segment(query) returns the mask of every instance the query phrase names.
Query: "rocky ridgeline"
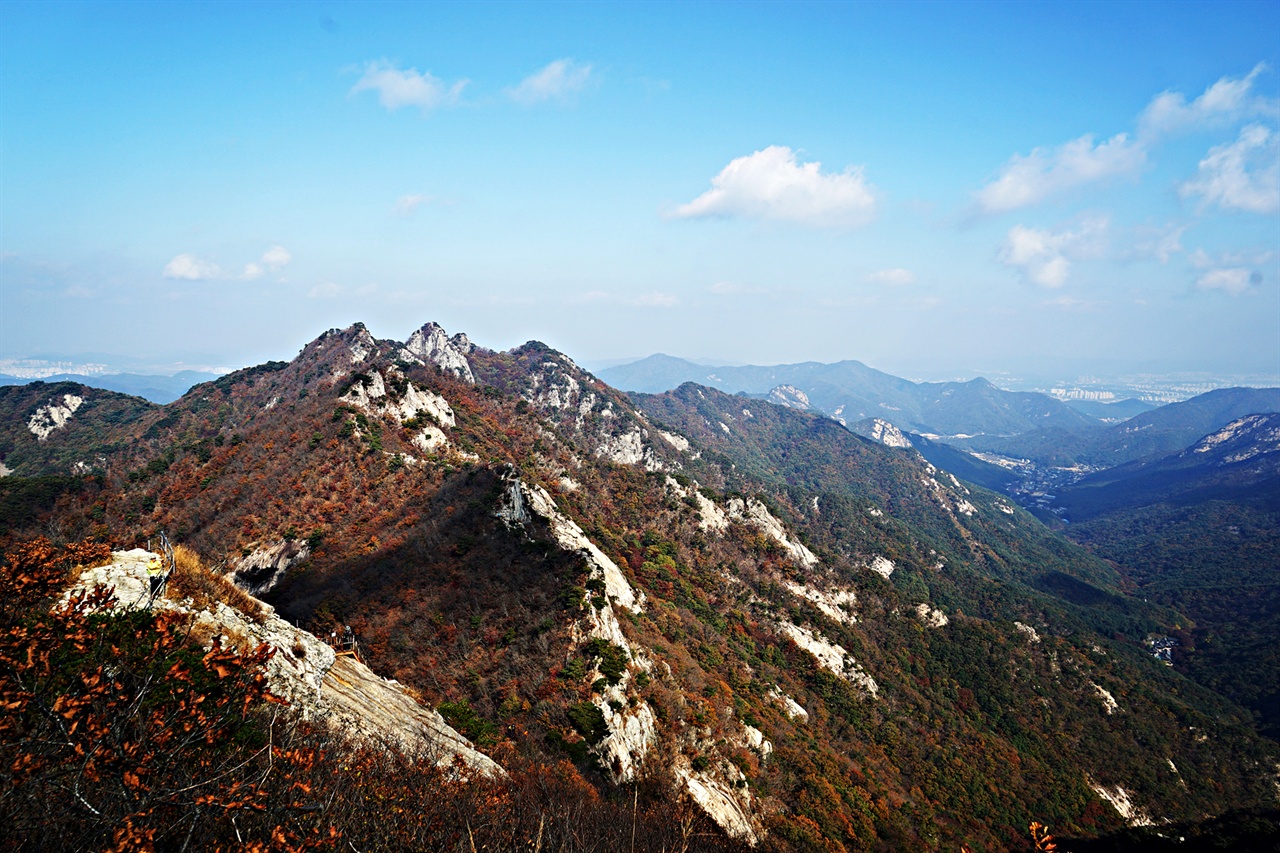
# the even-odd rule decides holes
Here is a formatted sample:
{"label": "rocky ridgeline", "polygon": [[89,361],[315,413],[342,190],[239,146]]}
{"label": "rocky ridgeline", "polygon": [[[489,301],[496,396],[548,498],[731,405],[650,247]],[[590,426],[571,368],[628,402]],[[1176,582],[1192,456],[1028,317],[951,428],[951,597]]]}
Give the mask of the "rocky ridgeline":
{"label": "rocky ridgeline", "polygon": [[[558,510],[552,497],[540,486],[527,484],[510,468],[506,475],[506,487],[495,515],[511,528],[532,533],[534,525],[545,525],[561,549],[580,555],[589,568],[588,590],[583,615],[571,629],[576,647],[583,647],[594,639],[604,640],[622,649],[630,663],[618,682],[605,687],[593,699],[607,726],[607,735],[592,749],[617,784],[635,780],[638,769],[658,742],[657,718],[651,706],[634,690],[635,676],[654,672],[653,654],[628,639],[616,615],[615,607],[639,614],[645,606],[645,593],[635,591],[618,566],[587,537],[578,525]],[[752,800],[741,771],[726,759],[697,770],[684,754],[665,756],[683,790],[729,835],[755,845],[761,834],[759,817],[753,812]],[[773,748],[758,730],[744,725],[739,744],[753,749],[763,757]],[[714,752],[716,744],[698,742],[696,732],[684,736],[700,752]],[[594,682],[603,675],[597,667],[585,675],[586,682]],[[595,593],[591,589],[593,579],[598,582]]]}
{"label": "rocky ridgeline", "polygon": [[146,568],[148,561],[159,556],[143,549],[113,552],[112,563],[84,571],[64,597],[99,586],[111,588],[116,608],[166,610],[191,616],[191,634],[208,648],[216,636],[240,650],[250,650],[263,643],[275,650],[266,667],[269,688],[307,718],[323,721],[341,735],[376,745],[389,746],[409,754],[431,756],[439,766],[460,766],[485,776],[502,776],[505,771],[446,723],[438,712],[422,707],[396,682],[381,678],[352,656],[340,655],[320,639],[278,617],[270,606],[260,602],[261,616],[247,614],[218,600],[202,608],[189,599],[176,600],[163,594],[152,598]]}

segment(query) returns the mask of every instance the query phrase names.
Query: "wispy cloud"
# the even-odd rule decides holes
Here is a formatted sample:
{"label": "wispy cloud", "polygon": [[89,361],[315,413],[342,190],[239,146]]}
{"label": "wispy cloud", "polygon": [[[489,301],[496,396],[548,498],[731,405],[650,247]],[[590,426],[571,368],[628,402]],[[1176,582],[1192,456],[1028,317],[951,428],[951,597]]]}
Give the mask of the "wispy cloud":
{"label": "wispy cloud", "polygon": [[368,91],[376,92],[380,103],[390,111],[409,106],[416,106],[426,113],[444,105],[455,104],[469,81],[465,79],[449,84],[427,72],[418,72],[415,68],[399,69],[386,59],[366,62],[363,74],[351,90],[352,94]]}
{"label": "wispy cloud", "polygon": [[631,301],[632,304],[641,307],[672,307],[678,304],[678,299],[675,295],[655,291],[635,296]]}
{"label": "wispy cloud", "polygon": [[871,273],[863,277],[863,281],[867,283],[884,284],[899,286],[913,284],[917,279],[914,273],[904,268],[892,268]]}
{"label": "wispy cloud", "polygon": [[865,179],[860,169],[847,169],[841,173],[823,173],[819,162],[799,163],[793,150],[784,146],[771,146],[753,154],[735,159],[711,180],[712,187],[689,203],[680,206],[671,214],[678,218],[733,217],[791,221],[818,227],[856,227],[867,223],[874,217],[877,207],[875,190]]}
{"label": "wispy cloud", "polygon": [[292,255],[284,246],[276,245],[267,249],[258,260],[245,265],[242,273],[238,276],[228,271],[214,261],[198,257],[190,253],[179,254],[166,264],[162,272],[164,278],[178,280],[195,281],[240,279],[245,280],[254,280],[266,273],[278,273],[292,261]]}
{"label": "wispy cloud", "polygon": [[292,261],[292,254],[282,246],[276,245],[268,249],[257,262],[251,262],[245,266],[243,278],[251,280],[259,277],[266,272],[275,273],[279,272]]}
{"label": "wispy cloud", "polygon": [[1021,225],[1015,226],[1009,231],[1005,242],[998,255],[998,260],[1005,265],[1015,269],[1028,281],[1049,288],[1061,287],[1067,281],[1073,261],[1100,255],[1109,225],[1106,219],[1091,219],[1082,222],[1076,230],[1053,231],[1032,229]]}
{"label": "wispy cloud", "polygon": [[983,213],[1002,213],[1035,204],[1050,196],[1081,185],[1109,178],[1136,176],[1146,163],[1146,150],[1123,132],[1095,145],[1092,135],[1086,135],[1054,148],[1036,148],[1028,155],[1014,155],[1001,169],[996,178],[976,193],[977,204]]}
{"label": "wispy cloud", "polygon": [[1277,116],[1280,112],[1280,104],[1276,100],[1252,94],[1254,80],[1267,69],[1266,63],[1258,63],[1247,76],[1236,78],[1223,77],[1206,89],[1200,96],[1189,102],[1183,93],[1167,91],[1155,97],[1140,116],[1138,126],[1140,136],[1147,138],[1223,122],[1262,116]]}
{"label": "wispy cloud", "polygon": [[1057,146],[1036,147],[1028,155],[1014,154],[999,170],[993,179],[974,194],[976,208],[980,214],[997,214],[1028,207],[1077,187],[1115,179],[1136,178],[1141,174],[1156,143],[1164,136],[1186,130],[1213,126],[1260,116],[1280,116],[1280,101],[1254,94],[1252,90],[1255,79],[1267,68],[1260,63],[1246,76],[1239,78],[1223,77],[1190,102],[1182,93],[1167,91],[1156,96],[1138,117],[1136,136],[1124,131],[1097,143],[1093,134],[1087,134]]}
{"label": "wispy cloud", "polygon": [[1200,161],[1197,177],[1183,184],[1179,191],[1184,197],[1200,196],[1205,204],[1216,204],[1225,209],[1234,209],[1257,213],[1273,213],[1280,210],[1280,134],[1259,124],[1250,124],[1242,129],[1237,139],[1233,142],[1211,148],[1206,157]]}
{"label": "wispy cloud", "polygon": [[1238,296],[1261,283],[1262,279],[1261,273],[1244,267],[1210,269],[1199,276],[1196,282],[1196,287],[1205,291],[1219,290],[1233,296]]}
{"label": "wispy cloud", "polygon": [[217,264],[211,261],[199,258],[192,254],[185,253],[175,256],[165,267],[162,274],[164,278],[180,280],[196,281],[225,278],[225,274]]}
{"label": "wispy cloud", "polygon": [[593,79],[593,66],[589,63],[578,63],[568,57],[554,61],[523,80],[518,85],[507,90],[507,95],[514,101],[526,106],[530,106],[553,100],[567,100],[583,91]]}
{"label": "wispy cloud", "polygon": [[1074,310],[1079,309],[1088,305],[1083,300],[1067,295],[1063,295],[1044,302],[1047,306],[1064,310]]}
{"label": "wispy cloud", "polygon": [[1253,253],[1228,253],[1214,257],[1198,248],[1187,257],[1193,268],[1202,270],[1194,283],[1198,289],[1206,291],[1220,291],[1232,296],[1238,296],[1262,284],[1263,274],[1256,268],[1270,263],[1275,259],[1275,252],[1271,250]]}
{"label": "wispy cloud", "polygon": [[344,290],[341,286],[334,282],[330,281],[322,281],[311,288],[308,293],[308,298],[315,299],[332,299],[338,297]]}
{"label": "wispy cloud", "polygon": [[417,209],[431,200],[431,196],[423,194],[406,194],[398,199],[395,206],[395,211],[398,216],[405,217],[412,215]]}
{"label": "wispy cloud", "polygon": [[1185,251],[1180,239],[1189,226],[1183,224],[1179,225],[1175,224],[1159,228],[1138,227],[1135,231],[1134,241],[1131,247],[1125,254],[1124,260],[1156,259],[1161,263],[1167,263],[1175,255]]}
{"label": "wispy cloud", "polygon": [[596,289],[571,296],[566,299],[567,303],[572,305],[595,304],[622,305],[636,307],[663,308],[673,307],[679,303],[679,299],[674,295],[658,291],[654,291],[638,294],[620,294],[616,292]]}

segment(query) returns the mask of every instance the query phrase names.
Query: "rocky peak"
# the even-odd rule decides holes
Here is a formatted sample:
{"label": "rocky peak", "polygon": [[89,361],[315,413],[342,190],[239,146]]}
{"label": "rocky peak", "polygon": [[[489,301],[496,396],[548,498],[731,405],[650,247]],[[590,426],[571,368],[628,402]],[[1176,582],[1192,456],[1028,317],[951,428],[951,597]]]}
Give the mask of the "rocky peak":
{"label": "rocky peak", "polygon": [[434,322],[429,322],[413,333],[403,348],[402,355],[407,354],[411,359],[435,365],[442,371],[451,373],[470,384],[475,384],[475,379],[466,356],[474,347],[464,333],[449,338],[444,329]]}
{"label": "rocky peak", "polygon": [[376,359],[384,347],[368,330],[363,323],[357,322],[344,329],[333,328],[325,332],[304,347],[295,361],[314,362],[326,365],[335,378]]}
{"label": "rocky peak", "polygon": [[905,434],[894,425],[881,418],[870,418],[856,423],[852,431],[859,435],[890,447],[901,448],[909,448],[913,446]]}
{"label": "rocky peak", "polygon": [[1239,462],[1264,454],[1280,451],[1280,413],[1247,415],[1234,421],[1222,429],[1203,438],[1189,450],[1195,454],[1208,454],[1222,457],[1219,464]]}
{"label": "rocky peak", "polygon": [[49,400],[47,404],[39,408],[32,414],[27,423],[28,429],[39,441],[44,441],[56,430],[63,428],[84,402],[84,397],[74,394],[67,393]]}
{"label": "rocky peak", "polygon": [[767,398],[768,402],[794,409],[806,411],[812,408],[810,400],[805,392],[791,385],[779,385],[769,391]]}

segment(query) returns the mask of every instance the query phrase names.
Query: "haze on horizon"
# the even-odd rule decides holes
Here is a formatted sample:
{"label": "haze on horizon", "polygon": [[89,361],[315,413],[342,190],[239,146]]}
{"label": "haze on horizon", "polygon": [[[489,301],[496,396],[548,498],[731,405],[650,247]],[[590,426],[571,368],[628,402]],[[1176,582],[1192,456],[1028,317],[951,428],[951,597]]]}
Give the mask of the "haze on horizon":
{"label": "haze on horizon", "polygon": [[364,321],[377,336],[403,339],[428,320],[494,349],[539,339],[588,364],[655,353],[751,364],[852,359],[901,375],[1052,368],[1280,374],[1280,4],[1260,3],[413,4],[283,3],[266,4],[12,3],[0,4],[0,359],[93,353],[126,361],[230,367],[289,357],[326,328]]}

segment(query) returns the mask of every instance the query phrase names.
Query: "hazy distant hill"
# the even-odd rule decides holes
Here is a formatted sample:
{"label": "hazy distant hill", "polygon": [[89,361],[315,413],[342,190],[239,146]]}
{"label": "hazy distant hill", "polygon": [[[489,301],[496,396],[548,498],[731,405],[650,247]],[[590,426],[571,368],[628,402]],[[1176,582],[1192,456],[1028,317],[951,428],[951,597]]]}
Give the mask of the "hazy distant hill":
{"label": "hazy distant hill", "polygon": [[[155,403],[164,404],[176,400],[188,391],[192,386],[218,378],[218,374],[193,371],[181,371],[171,376],[125,373],[96,375],[62,374],[46,377],[41,380],[46,383],[63,382],[73,382],[90,387],[141,397]],[[29,384],[32,380],[0,373],[0,386]]]}
{"label": "hazy distant hill", "polygon": [[1207,436],[1181,452],[1154,460],[1141,460],[1120,465],[1086,477],[1073,486],[1060,490],[1055,503],[1066,510],[1069,521],[1082,521],[1120,509],[1132,509],[1157,503],[1188,505],[1213,500],[1226,500],[1257,504],[1266,509],[1280,511],[1280,414],[1269,413],[1246,416]]}
{"label": "hazy distant hill", "polygon": [[814,410],[850,424],[871,417],[883,418],[902,430],[940,435],[985,434],[1011,435],[1045,427],[1084,432],[1097,427],[1100,422],[1044,394],[1002,391],[983,378],[964,382],[917,383],[884,373],[852,360],[829,364],[813,362],[771,366],[732,366],[708,367],[665,355],[655,355],[634,363],[601,370],[600,378],[617,388],[644,393],[660,393],[690,381],[726,392],[761,396],[793,408]]}
{"label": "hazy distant hill", "polygon": [[1236,419],[1252,414],[1280,411],[1280,388],[1228,388],[1214,390],[1185,401],[1166,405],[1138,415],[1122,423],[1086,433],[1070,433],[1061,429],[1045,429],[1011,437],[981,436],[955,442],[964,447],[1026,458],[1047,465],[1069,465],[1079,463],[1109,467],[1140,459],[1179,452],[1203,436],[1223,428]]}
{"label": "hazy distant hill", "polygon": [[1068,400],[1064,401],[1067,406],[1106,423],[1115,423],[1158,408],[1156,404],[1146,402],[1141,400],[1131,398],[1112,402],[1104,402],[1088,400]]}

